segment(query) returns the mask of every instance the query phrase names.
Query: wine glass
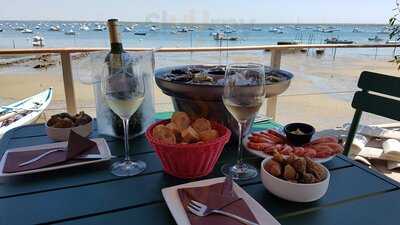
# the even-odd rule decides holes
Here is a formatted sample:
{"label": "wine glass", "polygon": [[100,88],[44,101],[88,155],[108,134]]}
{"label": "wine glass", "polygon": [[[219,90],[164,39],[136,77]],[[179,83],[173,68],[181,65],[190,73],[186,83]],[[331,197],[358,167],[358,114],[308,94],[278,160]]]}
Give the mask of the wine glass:
{"label": "wine glass", "polygon": [[130,159],[129,144],[128,136],[129,138],[129,119],[137,110],[140,106],[144,98],[145,92],[145,87],[142,71],[138,62],[134,62],[132,61],[128,62],[125,60],[117,64],[109,62],[107,63],[108,69],[108,73],[102,78],[102,92],[107,103],[111,110],[121,118],[123,122],[124,136],[124,148],[125,156],[123,160],[113,163],[111,172],[117,176],[132,176],[141,173],[146,167],[146,163],[142,161]]}
{"label": "wine glass", "polygon": [[226,108],[238,123],[239,138],[238,143],[238,157],[236,163],[228,164],[223,165],[221,170],[224,175],[231,177],[236,180],[244,180],[254,178],[257,174],[257,170],[252,166],[243,162],[242,139],[243,131],[245,124],[254,118],[263,102],[265,94],[265,89],[264,85],[265,75],[264,66],[260,64],[250,63],[246,63],[242,64],[231,64],[227,66],[225,76],[224,85],[223,102]]}

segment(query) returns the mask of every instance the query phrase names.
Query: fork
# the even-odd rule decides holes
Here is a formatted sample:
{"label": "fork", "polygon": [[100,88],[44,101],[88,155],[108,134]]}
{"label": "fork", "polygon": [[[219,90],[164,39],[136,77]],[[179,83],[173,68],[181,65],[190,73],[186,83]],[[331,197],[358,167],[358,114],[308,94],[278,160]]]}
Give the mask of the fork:
{"label": "fork", "polygon": [[238,216],[228,212],[216,209],[211,209],[207,207],[207,205],[201,203],[193,200],[191,200],[187,206],[188,210],[194,214],[194,215],[202,217],[215,213],[220,214],[225,216],[230,217],[239,221],[244,224],[249,225],[258,225],[258,224]]}
{"label": "fork", "polygon": [[[55,152],[62,151],[67,151],[67,147],[55,147],[54,148],[50,148],[46,149],[51,151],[48,151],[32,159],[25,162],[21,163],[18,165],[19,167],[27,165],[37,161],[42,158],[46,156]],[[54,150],[51,150],[52,149]]]}

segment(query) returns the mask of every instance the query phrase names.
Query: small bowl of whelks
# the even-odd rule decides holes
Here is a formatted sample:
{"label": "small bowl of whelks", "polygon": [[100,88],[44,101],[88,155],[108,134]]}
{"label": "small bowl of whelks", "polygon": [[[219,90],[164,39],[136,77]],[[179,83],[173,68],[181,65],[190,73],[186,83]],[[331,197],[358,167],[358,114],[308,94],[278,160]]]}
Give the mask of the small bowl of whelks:
{"label": "small bowl of whelks", "polygon": [[263,160],[261,164],[261,178],[264,186],[273,194],[279,197],[290,201],[299,202],[309,202],[317,200],[323,197],[327,191],[329,185],[330,175],[329,170],[321,164],[315,162],[307,157],[298,157],[292,154],[286,159],[279,153],[275,152],[273,158]]}
{"label": "small bowl of whelks", "polygon": [[155,150],[162,163],[165,172],[176,177],[183,178],[196,178],[208,175],[213,169],[225,145],[230,139],[231,131],[222,125],[213,121],[210,121],[204,118],[191,118],[184,112],[175,112],[172,116],[170,120],[164,120],[151,125],[146,132],[146,138]]}
{"label": "small bowl of whelks", "polygon": [[47,136],[54,140],[59,141],[67,141],[71,130],[80,135],[86,138],[91,133],[92,129],[92,118],[88,115],[82,111],[75,115],[71,115],[67,113],[61,113],[54,115],[52,115],[50,119],[46,122],[45,127],[46,132]]}

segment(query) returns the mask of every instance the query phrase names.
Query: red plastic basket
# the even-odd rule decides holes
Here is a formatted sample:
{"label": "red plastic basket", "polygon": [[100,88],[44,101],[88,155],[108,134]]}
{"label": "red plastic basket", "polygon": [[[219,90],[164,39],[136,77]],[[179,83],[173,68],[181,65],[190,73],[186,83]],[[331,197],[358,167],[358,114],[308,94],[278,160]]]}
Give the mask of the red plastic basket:
{"label": "red plastic basket", "polygon": [[211,122],[212,128],[218,131],[220,137],[212,141],[203,143],[185,144],[169,144],[163,143],[153,137],[152,132],[154,127],[160,124],[166,124],[170,122],[170,120],[163,120],[152,125],[148,128],[145,135],[147,139],[156,152],[162,163],[165,172],[176,177],[185,179],[202,177],[208,175],[213,169],[225,145],[230,140],[231,131],[219,123]]}

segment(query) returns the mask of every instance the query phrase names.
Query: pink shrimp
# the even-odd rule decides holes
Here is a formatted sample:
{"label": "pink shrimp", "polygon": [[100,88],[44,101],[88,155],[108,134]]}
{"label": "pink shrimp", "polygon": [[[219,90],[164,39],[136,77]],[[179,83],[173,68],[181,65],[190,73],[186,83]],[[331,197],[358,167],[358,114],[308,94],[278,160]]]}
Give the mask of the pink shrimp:
{"label": "pink shrimp", "polygon": [[280,152],[281,154],[288,155],[294,151],[293,147],[289,146],[291,145],[284,144]]}
{"label": "pink shrimp", "polygon": [[316,151],[316,157],[319,158],[324,158],[329,157],[335,154],[333,149],[328,146],[320,144],[318,145],[314,145],[313,147]]}
{"label": "pink shrimp", "polygon": [[338,139],[336,137],[332,137],[328,136],[329,137],[322,137],[312,141],[311,142],[307,144],[309,146],[322,143],[338,143]]}
{"label": "pink shrimp", "polygon": [[334,154],[337,154],[343,152],[344,149],[342,145],[338,143],[333,143],[333,142],[331,143],[326,143],[322,144],[325,145],[331,148],[332,149]]}
{"label": "pink shrimp", "polygon": [[270,143],[270,140],[264,137],[258,136],[251,136],[247,139],[249,139],[249,141],[256,143]]}
{"label": "pink shrimp", "polygon": [[272,129],[270,129],[266,132],[268,133],[280,138],[280,139],[285,140],[286,140],[286,137],[280,133]]}
{"label": "pink shrimp", "polygon": [[260,143],[252,142],[248,142],[247,144],[247,148],[248,147],[255,150],[259,151],[263,151],[266,148],[273,146],[273,144],[267,143]]}
{"label": "pink shrimp", "polygon": [[317,154],[317,151],[314,149],[309,147],[307,148],[306,148],[304,156],[310,157],[311,158],[315,158]]}
{"label": "pink shrimp", "polygon": [[294,153],[296,156],[300,156],[300,157],[304,156],[305,152],[306,152],[305,149],[306,148],[300,147],[294,147]]}
{"label": "pink shrimp", "polygon": [[331,152],[327,151],[319,151],[318,153],[317,151],[315,158],[326,158],[332,156]]}
{"label": "pink shrimp", "polygon": [[266,142],[273,143],[277,143],[268,136],[261,133],[252,133],[252,137],[255,137],[260,138],[266,141]]}
{"label": "pink shrimp", "polygon": [[261,132],[261,134],[265,136],[269,139],[276,143],[285,143],[286,141],[286,140],[274,135],[270,133],[265,132]]}

